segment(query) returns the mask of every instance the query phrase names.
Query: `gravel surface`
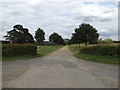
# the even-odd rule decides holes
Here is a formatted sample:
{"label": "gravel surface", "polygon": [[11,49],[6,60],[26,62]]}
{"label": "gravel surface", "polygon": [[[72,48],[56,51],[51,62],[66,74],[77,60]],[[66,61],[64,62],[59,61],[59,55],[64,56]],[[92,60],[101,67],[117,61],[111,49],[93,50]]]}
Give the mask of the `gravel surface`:
{"label": "gravel surface", "polygon": [[117,88],[118,86],[118,67],[117,65],[113,65],[98,63],[81,60],[73,56],[73,53],[69,51],[69,50],[66,45],[65,47],[62,48],[52,53],[42,57],[38,58],[31,59],[25,60],[21,60],[10,62],[3,62],[2,68],[3,70],[2,76],[3,78],[2,84],[3,88]]}

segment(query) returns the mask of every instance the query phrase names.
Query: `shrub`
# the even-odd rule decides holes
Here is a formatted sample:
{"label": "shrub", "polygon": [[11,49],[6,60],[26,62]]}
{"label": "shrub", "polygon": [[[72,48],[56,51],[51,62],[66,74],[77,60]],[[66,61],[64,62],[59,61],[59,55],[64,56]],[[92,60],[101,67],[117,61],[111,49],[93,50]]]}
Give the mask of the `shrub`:
{"label": "shrub", "polygon": [[80,51],[82,53],[93,54],[102,55],[111,56],[115,56],[116,57],[118,53],[118,51],[117,46],[109,45],[95,45],[97,46],[92,46],[81,48]]}
{"label": "shrub", "polygon": [[120,44],[117,49],[117,54],[119,58],[120,56]]}
{"label": "shrub", "polygon": [[15,56],[28,55],[36,55],[37,53],[37,46],[33,44],[3,44],[2,47],[2,55],[5,56]]}
{"label": "shrub", "polygon": [[103,40],[105,44],[109,44],[113,43],[113,40],[110,38],[106,38],[108,39]]}

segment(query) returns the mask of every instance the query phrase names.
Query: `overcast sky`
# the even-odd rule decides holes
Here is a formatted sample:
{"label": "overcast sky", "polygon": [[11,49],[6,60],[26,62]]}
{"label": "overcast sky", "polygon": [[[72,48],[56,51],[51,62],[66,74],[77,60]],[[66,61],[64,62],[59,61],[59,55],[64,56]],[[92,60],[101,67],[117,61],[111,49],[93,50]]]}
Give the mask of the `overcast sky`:
{"label": "overcast sky", "polygon": [[[1,15],[0,22],[1,20],[0,25],[2,25],[0,28],[1,29],[0,34],[0,39],[4,39],[3,36],[6,35],[7,31],[11,30],[14,25],[19,24],[23,25],[24,27],[29,29],[31,34],[34,36],[34,34],[38,27],[44,30],[46,34],[46,39],[48,39],[49,35],[55,32],[59,33],[64,38],[70,38],[74,30],[74,28],[78,27],[81,23],[89,23],[98,30],[98,34],[99,33],[101,38],[112,38],[113,40],[117,40],[118,38],[118,2],[114,0],[110,0],[104,1],[106,0],[99,2],[95,2],[89,1],[88,3],[88,0],[83,2],[83,0],[0,0],[0,7],[1,5],[0,12],[0,17]],[[95,0],[97,1],[99,0]]]}

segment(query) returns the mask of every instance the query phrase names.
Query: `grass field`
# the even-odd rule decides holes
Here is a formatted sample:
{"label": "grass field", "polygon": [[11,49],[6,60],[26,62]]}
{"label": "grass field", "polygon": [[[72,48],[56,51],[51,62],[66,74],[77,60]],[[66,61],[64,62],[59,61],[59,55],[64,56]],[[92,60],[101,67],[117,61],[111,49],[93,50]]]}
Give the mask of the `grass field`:
{"label": "grass field", "polygon": [[37,52],[37,53],[39,56],[43,56],[48,54],[54,51],[63,47],[64,46],[59,45],[61,46],[42,46],[38,47]]}
{"label": "grass field", "polygon": [[39,57],[46,55],[54,51],[63,47],[64,46],[38,46],[37,49],[37,55],[35,56],[16,56],[8,57],[4,57],[3,56],[2,61],[12,61],[16,60],[27,59]]}
{"label": "grass field", "polygon": [[118,64],[118,58],[107,56],[94,55],[90,54],[79,53],[80,51],[80,49],[74,45],[71,45],[67,47],[73,52],[75,57],[85,60],[90,61],[103,63],[110,64]]}

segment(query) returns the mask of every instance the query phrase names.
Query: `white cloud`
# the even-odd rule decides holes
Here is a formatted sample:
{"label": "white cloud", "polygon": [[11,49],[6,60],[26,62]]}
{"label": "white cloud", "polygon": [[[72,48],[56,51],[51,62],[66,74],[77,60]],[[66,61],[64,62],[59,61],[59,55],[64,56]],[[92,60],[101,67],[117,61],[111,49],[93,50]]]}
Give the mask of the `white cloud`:
{"label": "white cloud", "polygon": [[[101,3],[97,3],[95,2],[91,3],[87,1],[89,3],[86,3],[80,0],[13,0],[11,3],[10,0],[2,0],[1,2],[0,0],[2,7],[1,7],[3,14],[3,19],[2,36],[7,31],[12,29],[13,25],[17,24],[21,24],[25,27],[29,28],[30,32],[34,35],[34,31],[38,28],[40,27],[41,28],[46,32],[46,35],[47,39],[52,32],[57,32],[61,34],[64,38],[70,38],[71,36],[72,31],[73,33],[74,28],[78,27],[78,25],[84,22],[87,22],[91,24],[98,29],[98,30],[101,35],[101,37],[106,38],[106,36],[111,37],[115,40],[117,37],[117,30],[118,12],[117,1],[116,3],[114,2],[110,3],[106,1],[106,2]],[[114,36],[113,34],[114,31]],[[111,1],[113,0],[109,0]]]}

